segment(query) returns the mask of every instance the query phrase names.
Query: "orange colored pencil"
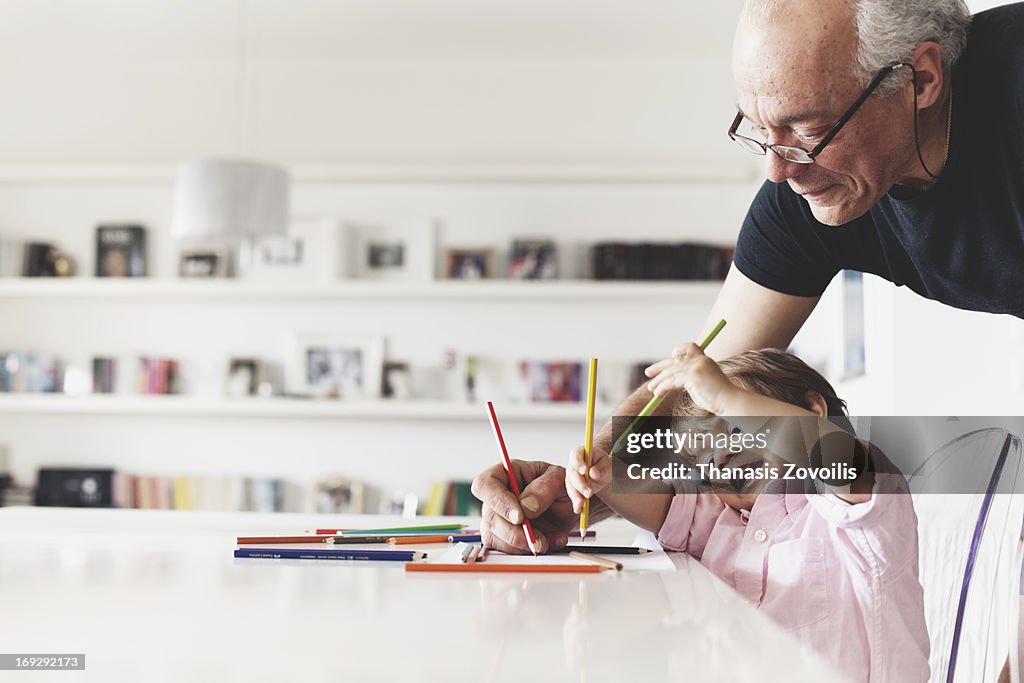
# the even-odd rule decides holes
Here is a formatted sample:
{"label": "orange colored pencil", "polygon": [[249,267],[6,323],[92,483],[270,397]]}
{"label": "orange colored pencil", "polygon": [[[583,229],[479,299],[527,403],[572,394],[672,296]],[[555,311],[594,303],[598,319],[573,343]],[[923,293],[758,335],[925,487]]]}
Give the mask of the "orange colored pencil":
{"label": "orange colored pencil", "polygon": [[387,542],[394,545],[424,543],[448,543],[450,534],[445,534],[410,536],[398,536],[389,538]]}
{"label": "orange colored pencil", "polygon": [[595,565],[534,565],[491,563],[454,564],[442,563],[409,562],[405,564],[405,571],[410,572],[469,572],[542,573],[599,573],[604,571],[603,567]]}
{"label": "orange colored pencil", "polygon": [[333,536],[317,535],[305,535],[301,536],[265,536],[243,537],[237,537],[236,544],[264,544],[287,543],[313,543],[322,542]]}

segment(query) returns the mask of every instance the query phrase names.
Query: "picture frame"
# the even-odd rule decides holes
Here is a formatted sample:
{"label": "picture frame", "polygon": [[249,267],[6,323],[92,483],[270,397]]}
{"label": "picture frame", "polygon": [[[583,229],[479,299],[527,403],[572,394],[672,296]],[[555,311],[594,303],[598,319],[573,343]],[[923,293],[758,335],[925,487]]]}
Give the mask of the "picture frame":
{"label": "picture frame", "polygon": [[468,280],[491,279],[496,277],[494,250],[489,248],[449,248],[445,254],[445,274],[448,279],[461,279]]}
{"label": "picture frame", "polygon": [[338,219],[326,217],[293,217],[290,221],[287,235],[259,240],[254,246],[246,277],[263,281],[282,281],[312,283],[331,283],[348,276],[347,254],[348,230]]}
{"label": "picture frame", "polygon": [[226,378],[225,394],[230,397],[255,396],[259,394],[259,388],[263,378],[263,364],[260,359],[248,357],[234,357],[229,359]]}
{"label": "picture frame", "polygon": [[178,272],[179,278],[188,279],[199,279],[226,278],[229,274],[229,265],[231,261],[231,252],[227,247],[213,246],[198,246],[194,247],[184,247],[179,251]]}
{"label": "picture frame", "polygon": [[412,396],[412,382],[411,369],[408,362],[392,361],[386,361],[383,366],[382,387],[382,397],[400,400],[409,400]]}
{"label": "picture frame", "polygon": [[146,228],[140,225],[132,224],[101,224],[96,229],[96,277],[145,277],[147,272]]}
{"label": "picture frame", "polygon": [[350,269],[356,278],[368,280],[428,282],[434,279],[435,273],[437,223],[434,219],[394,217],[377,220],[354,220],[346,222],[352,262]]}
{"label": "picture frame", "polygon": [[297,333],[292,336],[286,370],[286,382],[289,393],[320,398],[365,399],[375,399],[381,396],[384,349],[384,338],[377,336],[340,335],[327,333]]}
{"label": "picture frame", "polygon": [[578,402],[582,400],[583,373],[583,363],[572,361],[521,361],[519,365],[520,376],[526,388],[525,394],[528,401],[535,403],[562,402]]}
{"label": "picture frame", "polygon": [[316,482],[314,497],[316,512],[322,514],[360,514],[365,512],[365,505],[366,491],[363,482],[343,477],[333,477]]}
{"label": "picture frame", "polygon": [[526,280],[552,280],[559,278],[558,248],[554,240],[542,239],[515,239],[512,244],[509,254],[508,275],[509,279]]}

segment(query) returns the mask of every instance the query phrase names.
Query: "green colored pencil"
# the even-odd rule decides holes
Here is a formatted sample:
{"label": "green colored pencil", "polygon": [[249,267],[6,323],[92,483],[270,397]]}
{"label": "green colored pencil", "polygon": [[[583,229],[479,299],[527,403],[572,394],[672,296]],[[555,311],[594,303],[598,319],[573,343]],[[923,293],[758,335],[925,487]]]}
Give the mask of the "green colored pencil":
{"label": "green colored pencil", "polygon": [[[630,425],[619,437],[615,442],[611,450],[611,455],[615,454],[623,444],[629,435],[635,431],[660,405],[664,399],[664,395],[659,396],[654,396],[640,412]],[[702,350],[706,349],[726,325],[726,321],[724,318],[720,320],[699,345]]]}
{"label": "green colored pencil", "polygon": [[436,525],[429,525],[387,528],[350,530],[342,531],[337,535],[345,535],[370,534],[374,535],[428,532],[441,532],[458,531],[463,529],[465,525],[459,524],[440,524]]}

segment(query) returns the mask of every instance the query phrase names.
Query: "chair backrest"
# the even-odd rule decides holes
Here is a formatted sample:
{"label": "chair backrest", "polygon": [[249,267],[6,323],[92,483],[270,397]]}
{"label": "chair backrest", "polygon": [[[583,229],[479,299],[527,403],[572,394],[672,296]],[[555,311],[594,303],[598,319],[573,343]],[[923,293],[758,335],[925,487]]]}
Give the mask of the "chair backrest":
{"label": "chair backrest", "polygon": [[1001,428],[982,428],[960,434],[934,451],[907,477],[919,522],[920,566],[931,649],[931,683],[995,683],[1017,634],[1021,533],[1024,523],[1024,477],[1020,439]]}

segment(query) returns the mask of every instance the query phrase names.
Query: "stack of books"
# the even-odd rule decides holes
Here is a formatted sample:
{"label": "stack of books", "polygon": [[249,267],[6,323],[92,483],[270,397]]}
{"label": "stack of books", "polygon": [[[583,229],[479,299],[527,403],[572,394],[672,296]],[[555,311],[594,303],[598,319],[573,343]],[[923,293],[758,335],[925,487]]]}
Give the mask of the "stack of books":
{"label": "stack of books", "polygon": [[593,245],[591,253],[592,277],[599,280],[723,280],[732,262],[734,247],[717,245],[690,243],[639,243],[609,242]]}
{"label": "stack of books", "polygon": [[471,481],[434,481],[431,486],[430,494],[421,514],[428,516],[452,515],[463,516],[482,516],[481,503],[471,493]]}

